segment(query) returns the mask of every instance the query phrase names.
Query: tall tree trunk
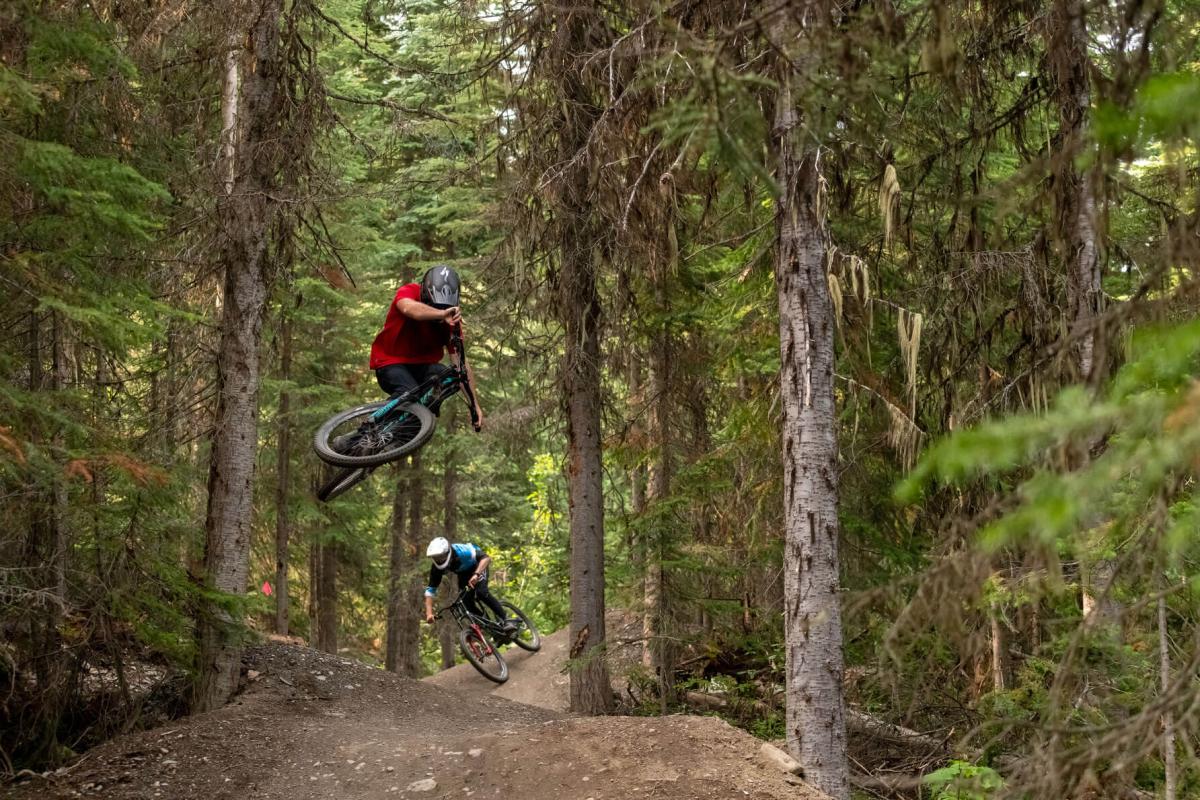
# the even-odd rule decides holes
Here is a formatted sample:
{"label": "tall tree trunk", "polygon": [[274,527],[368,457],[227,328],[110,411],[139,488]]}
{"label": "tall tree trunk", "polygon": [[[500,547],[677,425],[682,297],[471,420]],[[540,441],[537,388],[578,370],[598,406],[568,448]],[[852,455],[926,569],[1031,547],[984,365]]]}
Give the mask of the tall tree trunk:
{"label": "tall tree trunk", "polygon": [[400,644],[400,669],[403,674],[418,678],[421,671],[420,646],[420,630],[422,615],[419,604],[420,567],[425,565],[423,558],[425,548],[422,542],[425,532],[423,523],[424,517],[425,474],[419,451],[410,456],[409,506],[409,520],[403,544],[404,565],[401,588],[404,601],[400,605],[399,631],[401,635]]}
{"label": "tall tree trunk", "polygon": [[280,322],[280,374],[284,385],[280,392],[277,423],[276,489],[275,494],[276,516],[275,544],[276,556],[275,585],[275,633],[286,636],[289,631],[289,584],[288,580],[291,522],[289,501],[290,469],[290,436],[292,422],[290,416],[290,392],[287,387],[291,374],[292,342],[291,322],[288,313],[288,308],[284,308]]}
{"label": "tall tree trunk", "polygon": [[[65,608],[67,594],[66,572],[69,548],[67,528],[67,499],[66,484],[57,469],[51,481],[51,510],[49,521],[51,527],[50,556],[47,563],[54,598]],[[51,314],[52,328],[52,367],[51,388],[57,395],[67,387],[68,377],[64,341],[65,333],[61,315],[54,310]],[[62,452],[66,445],[61,428],[55,434],[52,440],[56,455]]]}
{"label": "tall tree trunk", "polygon": [[1053,8],[1054,25],[1050,50],[1060,117],[1060,141],[1059,162],[1055,178],[1058,236],[1067,273],[1068,313],[1073,333],[1082,334],[1074,349],[1080,380],[1088,381],[1095,367],[1096,335],[1094,331],[1083,333],[1099,312],[1102,299],[1096,223],[1097,211],[1092,176],[1079,174],[1075,164],[1086,138],[1090,98],[1085,10],[1082,0],[1055,0]]}
{"label": "tall tree trunk", "polygon": [[316,589],[317,649],[329,653],[337,653],[338,626],[337,599],[337,580],[339,561],[337,542],[329,536],[323,536],[318,547],[317,557],[319,564],[318,581]]}
{"label": "tall tree trunk", "polygon": [[[1164,712],[1162,723],[1163,730],[1162,743],[1164,766],[1164,800],[1173,800],[1177,797],[1174,718],[1172,711],[1169,709]],[[1158,630],[1158,640],[1160,655],[1160,680],[1161,692],[1165,695],[1170,691],[1170,659],[1165,596],[1160,596],[1158,600],[1157,616]]]}
{"label": "tall tree trunk", "polygon": [[557,308],[565,331],[565,357],[562,368],[562,382],[567,409],[568,473],[570,548],[570,656],[574,660],[570,674],[570,706],[573,711],[590,714],[608,713],[612,708],[613,697],[603,645],[605,641],[604,517],[602,487],[601,444],[600,328],[602,313],[597,288],[597,244],[599,236],[591,209],[589,136],[599,112],[584,81],[582,60],[590,54],[590,41],[600,20],[594,5],[560,6],[552,11],[558,22],[549,51],[559,96],[558,163],[570,165],[560,178],[555,207],[559,263]]}
{"label": "tall tree trunk", "polygon": [[653,523],[647,544],[643,634],[647,645],[643,660],[656,671],[662,714],[673,699],[673,659],[666,628],[669,611],[669,602],[664,565],[671,522],[667,518],[666,501],[670,492],[673,464],[672,407],[672,340],[666,319],[670,310],[669,287],[670,275],[677,269],[678,246],[675,232],[673,182],[669,173],[664,173],[659,183],[663,190],[663,228],[666,232],[664,249],[655,256],[654,293],[655,311],[659,317],[651,343],[651,387],[653,399],[652,424],[655,456],[650,465],[647,497]]}
{"label": "tall tree trunk", "polygon": [[[631,348],[629,352],[629,404],[636,414],[631,426],[631,436],[635,452],[639,453],[638,460],[629,470],[630,499],[631,511],[634,522],[628,526],[626,545],[631,566],[638,578],[637,597],[644,599],[646,592],[646,566],[645,551],[646,537],[643,516],[646,510],[647,474],[639,454],[646,448],[645,436],[641,416],[644,405],[644,387],[642,354]],[[643,642],[643,664],[648,664],[650,655],[648,642]]]}
{"label": "tall tree trunk", "polygon": [[[38,486],[23,561],[31,583],[32,613],[27,614],[33,653],[34,672],[40,692],[40,701],[31,725],[39,730],[36,739],[49,761],[58,758],[58,726],[66,709],[68,687],[65,654],[61,641],[60,624],[65,609],[67,540],[66,529],[66,487],[57,467],[48,479],[49,485]],[[35,310],[30,315],[29,348],[29,389],[42,395],[47,406],[56,408],[66,383],[63,359],[62,329],[57,312],[51,311],[50,374],[45,373],[41,321]],[[65,443],[59,426],[55,424],[52,433],[34,427],[30,438],[35,447],[46,447],[51,462],[57,462]]]}
{"label": "tall tree trunk", "polygon": [[[457,451],[452,444],[446,455],[443,477],[443,520],[445,537],[452,542],[457,538],[457,504],[458,500]],[[455,639],[457,627],[449,617],[444,616],[437,621],[437,630],[441,656],[441,669],[447,669],[454,666],[456,647]],[[447,417],[446,432],[455,431],[456,412],[452,411]],[[418,549],[422,545],[418,541]]]}
{"label": "tall tree trunk", "polygon": [[[308,635],[309,647],[318,648],[319,591],[321,562],[320,557],[319,534],[314,532],[309,536],[308,559],[308,587],[307,612],[309,637]],[[315,494],[322,484],[323,469],[317,468],[313,474],[311,489]]]}
{"label": "tall tree trunk", "polygon": [[419,677],[421,673],[419,591],[421,561],[418,557],[418,539],[423,535],[421,526],[423,483],[419,453],[411,456],[411,466],[397,470],[397,479],[392,518],[386,668],[394,672],[409,677]]}
{"label": "tall tree trunk", "polygon": [[401,604],[410,598],[404,598],[403,585],[405,530],[407,524],[406,501],[408,494],[408,471],[401,460],[394,471],[396,478],[392,511],[389,568],[389,585],[386,624],[385,668],[390,671],[399,672],[401,645],[400,621],[402,616]]}
{"label": "tall tree trunk", "polygon": [[784,565],[786,665],[786,733],[789,750],[802,766],[807,781],[837,800],[850,798],[842,683],[843,661],[839,592],[839,542],[836,413],[833,391],[834,319],[825,266],[826,244],[821,194],[820,153],[812,131],[804,131],[792,88],[817,70],[811,44],[822,29],[822,6],[811,5],[801,27],[786,9],[776,14],[771,26],[772,40],[779,49],[775,114],[771,137],[780,192],[776,212],[775,274],[780,318],[781,379],[785,538]]}
{"label": "tall tree trunk", "polygon": [[[204,571],[206,589],[240,597],[246,591],[258,422],[257,402],[260,379],[258,350],[268,291],[267,236],[277,201],[272,200],[274,158],[263,149],[275,147],[273,125],[279,115],[277,88],[279,25],[282,0],[259,0],[251,5],[249,38],[253,63],[240,84],[237,142],[231,153],[234,166],[232,187],[218,207],[222,236],[220,256],[224,277],[221,327],[217,369],[218,404],[214,427],[208,485]],[[240,623],[223,604],[209,603],[201,612],[198,626],[199,664],[194,707],[201,712],[223,705],[237,688],[241,653]]]}

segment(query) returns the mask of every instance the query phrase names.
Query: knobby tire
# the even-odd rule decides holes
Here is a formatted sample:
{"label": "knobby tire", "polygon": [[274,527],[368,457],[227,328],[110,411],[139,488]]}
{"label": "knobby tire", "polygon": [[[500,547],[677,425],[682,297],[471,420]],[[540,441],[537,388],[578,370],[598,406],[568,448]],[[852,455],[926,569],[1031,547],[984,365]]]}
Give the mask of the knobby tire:
{"label": "knobby tire", "polygon": [[[468,627],[460,630],[459,638],[460,648],[466,658],[478,672],[491,681],[498,683],[504,683],[508,678],[508,666],[496,648],[491,646],[486,640],[480,637],[473,628]],[[490,654],[486,651],[491,650]]]}
{"label": "knobby tire", "polygon": [[355,430],[375,412],[389,401],[382,401],[356,407],[335,415],[324,422],[314,436],[313,446],[318,456],[324,461],[335,466],[358,468],[378,466],[400,458],[422,447],[433,434],[437,419],[427,407],[414,403],[404,403],[393,410],[392,415],[407,413],[419,424],[419,429],[409,435],[407,427],[404,431],[407,435],[404,440],[395,440],[384,448],[377,451],[359,455],[339,453],[329,445],[332,435],[339,427],[351,423],[347,432]]}

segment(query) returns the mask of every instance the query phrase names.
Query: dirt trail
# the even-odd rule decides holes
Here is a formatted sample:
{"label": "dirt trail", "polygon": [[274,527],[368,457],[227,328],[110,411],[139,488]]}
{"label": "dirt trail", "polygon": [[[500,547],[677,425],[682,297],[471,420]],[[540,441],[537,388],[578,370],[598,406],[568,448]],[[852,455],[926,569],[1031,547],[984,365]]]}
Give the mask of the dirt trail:
{"label": "dirt trail", "polygon": [[439,686],[461,696],[500,698],[553,711],[566,712],[569,706],[569,678],[564,669],[568,656],[568,631],[564,629],[553,634],[542,636],[542,648],[534,654],[515,647],[508,647],[503,654],[510,667],[510,678],[505,684],[496,684],[482,678],[470,664],[464,663],[425,678],[425,682]]}
{"label": "dirt trail", "polygon": [[[501,798],[623,800],[627,798],[670,798],[681,800],[737,798],[818,800],[822,795],[760,762],[757,741],[717,719],[691,716],[578,718],[493,696],[481,676],[476,682],[447,675],[447,686],[405,679],[346,659],[291,645],[271,643],[253,648],[247,656],[249,682],[245,691],[227,708],[121,738],[88,752],[79,762],[57,774],[1,789],[0,796],[22,800],[71,798],[245,800],[252,797],[284,800],[420,798]],[[552,668],[553,637],[544,654],[513,658],[514,691],[521,695],[537,682],[518,682],[514,676]]]}

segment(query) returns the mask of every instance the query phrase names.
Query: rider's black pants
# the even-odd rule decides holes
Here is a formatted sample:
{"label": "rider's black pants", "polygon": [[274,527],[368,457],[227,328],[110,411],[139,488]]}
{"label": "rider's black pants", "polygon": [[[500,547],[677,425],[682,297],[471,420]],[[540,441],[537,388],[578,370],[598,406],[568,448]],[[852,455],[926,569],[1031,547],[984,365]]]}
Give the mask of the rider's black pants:
{"label": "rider's black pants", "polygon": [[[497,619],[503,621],[506,617],[505,611],[498,600],[488,591],[488,581],[486,575],[476,583],[473,594],[469,592],[464,596],[464,603],[472,613],[483,615],[475,602],[476,598],[486,604],[494,613]],[[469,575],[460,578],[460,589],[467,586]]]}
{"label": "rider's black pants", "polygon": [[449,372],[449,367],[439,363],[431,364],[392,364],[384,366],[376,370],[377,381],[382,390],[390,396],[401,390],[407,391],[415,388],[429,377]]}

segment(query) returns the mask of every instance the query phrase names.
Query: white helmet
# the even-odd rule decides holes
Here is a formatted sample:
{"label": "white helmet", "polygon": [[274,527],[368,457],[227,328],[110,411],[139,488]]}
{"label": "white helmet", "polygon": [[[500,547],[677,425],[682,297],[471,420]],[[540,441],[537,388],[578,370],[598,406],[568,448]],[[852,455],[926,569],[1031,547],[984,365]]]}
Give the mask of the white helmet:
{"label": "white helmet", "polygon": [[443,537],[437,537],[432,540],[429,545],[426,552],[427,557],[432,558],[435,566],[439,569],[444,569],[448,566],[451,555],[451,547],[449,541]]}

